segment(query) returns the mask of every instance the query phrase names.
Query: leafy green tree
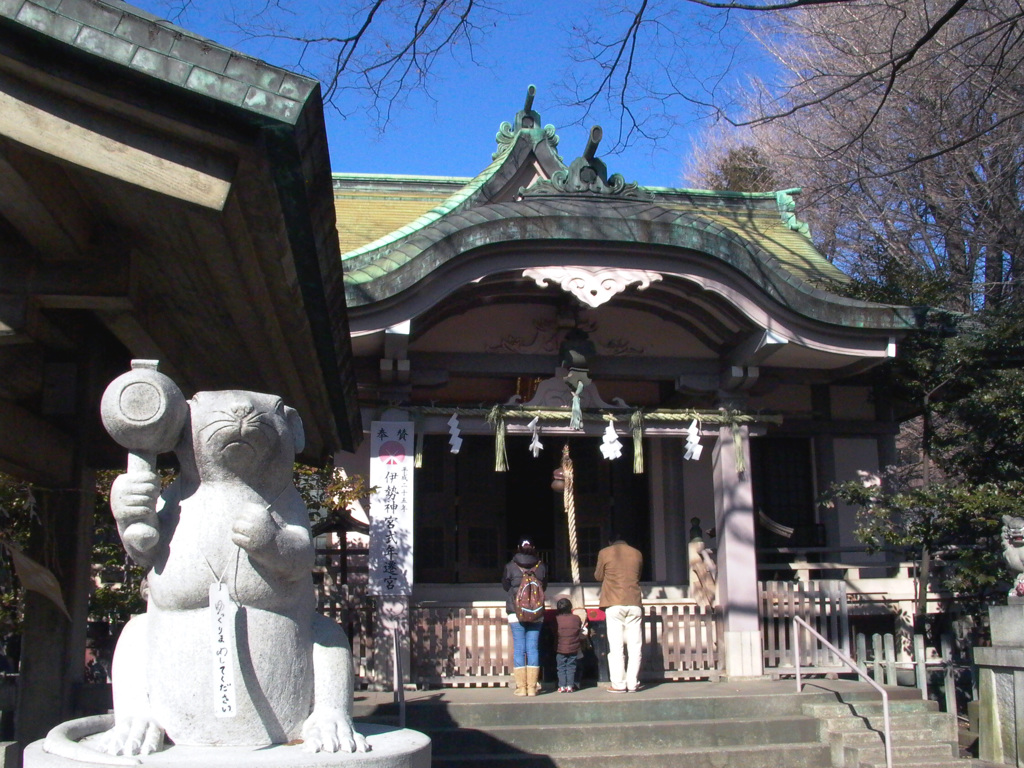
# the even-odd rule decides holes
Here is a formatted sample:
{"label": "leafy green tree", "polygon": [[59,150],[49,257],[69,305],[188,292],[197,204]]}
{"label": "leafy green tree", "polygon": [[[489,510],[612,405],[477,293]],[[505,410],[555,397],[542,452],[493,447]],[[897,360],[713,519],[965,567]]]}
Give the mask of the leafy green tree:
{"label": "leafy green tree", "polygon": [[[830,492],[832,498],[858,507],[856,536],[872,551],[897,550],[912,560],[920,558],[925,564],[934,559],[935,569],[922,567],[919,594],[926,595],[926,586],[934,578],[937,585],[956,598],[963,613],[978,615],[998,597],[1004,594],[1013,580],[1001,558],[1000,533],[1002,515],[1024,516],[1024,483],[966,485],[946,482],[935,483],[927,487],[910,485],[907,477],[892,469],[881,477],[868,477],[835,485]],[[922,603],[917,611],[920,616],[927,612]]]}
{"label": "leafy green tree", "polygon": [[1024,382],[1024,317],[1011,303],[970,315],[936,314],[921,333],[910,339],[888,371],[894,391],[915,407],[923,425],[919,449],[904,466],[889,469],[877,483],[854,481],[833,486],[830,496],[859,508],[857,537],[873,549],[894,548],[921,562],[920,580],[927,584],[934,577],[938,585],[956,597],[962,610],[979,616],[985,606],[1002,597],[1013,579],[1002,559],[999,536],[1002,515],[1020,516],[1024,510],[1024,456],[1020,449],[1024,417],[1024,403],[1020,396]]}
{"label": "leafy green tree", "polygon": [[[27,548],[33,525],[40,525],[31,485],[0,472],[0,540],[12,543],[22,549]],[[6,638],[20,632],[23,613],[20,587],[16,579],[12,561],[5,548],[0,553],[0,638]]]}
{"label": "leafy green tree", "polygon": [[[146,572],[130,559],[122,546],[110,508],[110,489],[118,471],[97,472],[93,531],[92,570],[96,585],[90,596],[89,617],[91,621],[104,622],[115,629],[145,610],[142,587]],[[354,501],[366,499],[375,489],[366,489],[363,477],[356,475],[348,476],[333,467],[319,468],[295,464],[295,482],[310,511],[313,535],[366,528],[364,524],[352,518],[348,510]],[[41,524],[35,509],[35,495],[31,484],[0,472],[0,542],[10,542],[23,549],[27,547],[33,528]],[[0,551],[0,639],[20,633],[22,616],[21,588],[7,552]],[[164,487],[176,477],[171,470],[161,470]]]}
{"label": "leafy green tree", "polygon": [[979,314],[964,324],[960,334],[949,340],[946,353],[951,393],[935,401],[936,425],[933,444],[937,463],[944,473],[968,483],[1012,483],[1024,478],[1024,452],[1020,451],[1024,430],[1024,406],[1020,394],[1024,389],[1024,316],[1014,307]]}
{"label": "leafy green tree", "polygon": [[367,488],[363,477],[357,474],[349,475],[339,468],[327,466],[319,468],[296,463],[295,468],[296,485],[310,512],[311,532],[314,537],[328,533],[342,533],[350,531],[368,532],[366,524],[352,517],[351,508],[357,502],[363,502],[376,492],[376,487]]}
{"label": "leafy green tree", "polygon": [[[92,557],[92,571],[97,584],[90,597],[89,618],[93,621],[103,621],[114,627],[122,626],[134,615],[145,611],[145,603],[142,594],[142,585],[146,572],[131,560],[123,548],[110,507],[110,489],[118,471],[102,471],[97,474]],[[162,477],[165,487],[173,478],[173,473],[163,470]]]}

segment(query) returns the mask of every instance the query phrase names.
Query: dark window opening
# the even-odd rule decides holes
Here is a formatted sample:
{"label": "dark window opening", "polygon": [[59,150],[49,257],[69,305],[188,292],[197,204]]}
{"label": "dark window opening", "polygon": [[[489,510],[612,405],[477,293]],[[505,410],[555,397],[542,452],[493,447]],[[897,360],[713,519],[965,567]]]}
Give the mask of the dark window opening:
{"label": "dark window opening", "polygon": [[817,524],[815,510],[811,442],[809,438],[764,437],[751,439],[752,485],[758,547],[767,549],[813,547],[823,545],[821,527]]}

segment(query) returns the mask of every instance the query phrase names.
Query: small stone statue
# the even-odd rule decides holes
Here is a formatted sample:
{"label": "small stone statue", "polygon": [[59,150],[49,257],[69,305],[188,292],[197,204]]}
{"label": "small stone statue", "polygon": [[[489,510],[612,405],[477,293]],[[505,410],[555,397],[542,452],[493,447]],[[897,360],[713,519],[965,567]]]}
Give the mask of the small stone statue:
{"label": "small stone statue", "polygon": [[1012,596],[1024,596],[1024,518],[1003,515],[1002,519],[1003,523],[1001,537],[1003,548],[1003,555],[1009,569],[1017,574],[1015,581],[1008,594]]}
{"label": "small stone statue", "polygon": [[129,471],[117,478],[111,490],[111,505],[126,552],[139,564],[148,568],[148,612],[131,620],[122,633],[113,660],[114,726],[102,740],[111,755],[143,755],[159,750],[165,733],[175,744],[204,746],[281,744],[301,738],[309,751],[368,751],[367,741],[352,726],[353,677],[350,646],[341,627],[316,612],[311,570],[314,554],[306,508],[292,480],[294,458],[305,440],[299,414],[275,396],[241,391],[200,392],[183,406],[173,404],[181,393],[160,394],[148,380],[128,384],[104,399],[104,422],[120,444],[137,449],[125,435],[148,418],[162,420],[161,396],[170,403],[165,410],[182,412],[184,424],[174,442],[181,476],[161,494],[160,478],[146,462],[129,461]]}

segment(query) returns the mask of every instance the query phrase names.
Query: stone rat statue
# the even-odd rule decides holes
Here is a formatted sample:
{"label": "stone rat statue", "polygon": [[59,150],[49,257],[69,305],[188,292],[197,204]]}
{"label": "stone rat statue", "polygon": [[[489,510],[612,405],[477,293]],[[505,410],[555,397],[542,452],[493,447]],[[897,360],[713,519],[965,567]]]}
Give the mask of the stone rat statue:
{"label": "stone rat statue", "polygon": [[114,726],[102,739],[103,748],[111,755],[145,755],[160,748],[165,734],[179,745],[271,745],[301,738],[309,751],[368,751],[366,740],[352,726],[353,671],[348,640],[339,625],[316,613],[311,570],[314,554],[306,508],[292,481],[294,457],[305,441],[300,417],[277,396],[240,391],[200,392],[188,402],[188,416],[176,449],[181,475],[161,496],[159,476],[147,469],[120,474],[111,488],[111,506],[125,549],[136,562],[148,569],[148,612],[129,621],[121,635],[113,660]]}

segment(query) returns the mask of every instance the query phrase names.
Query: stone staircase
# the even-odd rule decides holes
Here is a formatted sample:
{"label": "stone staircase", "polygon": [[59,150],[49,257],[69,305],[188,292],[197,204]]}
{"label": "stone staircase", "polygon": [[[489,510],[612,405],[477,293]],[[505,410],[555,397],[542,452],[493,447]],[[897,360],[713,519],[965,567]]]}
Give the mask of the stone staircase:
{"label": "stone staircase", "polygon": [[[847,697],[837,702],[806,702],[801,709],[820,721],[822,737],[830,744],[832,764],[836,768],[885,768],[883,704],[876,698]],[[936,701],[890,698],[890,730],[893,740],[892,763],[903,768],[952,768],[969,765],[971,761],[958,759],[958,737],[956,719],[939,711]]]}
{"label": "stone staircase", "polygon": [[[677,768],[885,768],[879,695],[866,686],[839,682],[830,688],[811,685],[797,696],[793,685],[682,683],[662,684],[636,694],[614,695],[592,688],[571,695],[545,694],[528,700],[513,698],[506,689],[441,692],[412,699],[406,705],[406,726],[431,736],[434,768],[477,766],[516,766],[520,768]],[[894,765],[903,768],[965,768],[976,762],[957,758],[957,727],[955,717],[937,711],[936,703],[919,700],[912,689],[891,689],[890,706]],[[361,705],[357,696],[356,721],[396,724],[397,710],[394,704]]]}

